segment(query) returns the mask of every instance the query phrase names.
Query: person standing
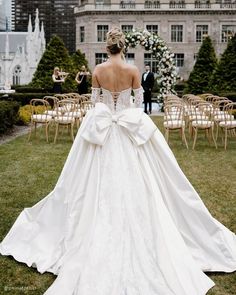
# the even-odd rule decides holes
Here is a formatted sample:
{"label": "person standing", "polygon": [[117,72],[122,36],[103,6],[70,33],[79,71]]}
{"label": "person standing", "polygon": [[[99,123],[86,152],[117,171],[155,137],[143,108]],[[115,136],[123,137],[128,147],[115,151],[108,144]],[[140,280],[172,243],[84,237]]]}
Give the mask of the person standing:
{"label": "person standing", "polygon": [[142,80],[141,84],[144,90],[144,112],[147,113],[147,106],[149,103],[149,114],[151,114],[152,110],[152,106],[151,95],[152,89],[154,85],[154,73],[150,71],[150,67],[149,65],[145,65],[145,71],[142,75]]}
{"label": "person standing", "polygon": [[84,65],[81,67],[81,71],[78,72],[75,79],[78,84],[77,89],[78,89],[78,93],[80,94],[84,94],[88,93],[88,84],[87,77],[91,75],[92,74],[88,71],[87,70],[85,66]]}
{"label": "person standing", "polygon": [[53,83],[54,81],[53,88],[53,93],[61,94],[62,92],[62,83],[66,82],[65,81],[65,77],[64,79],[60,74],[59,68],[57,67],[55,67],[54,70],[52,77]]}

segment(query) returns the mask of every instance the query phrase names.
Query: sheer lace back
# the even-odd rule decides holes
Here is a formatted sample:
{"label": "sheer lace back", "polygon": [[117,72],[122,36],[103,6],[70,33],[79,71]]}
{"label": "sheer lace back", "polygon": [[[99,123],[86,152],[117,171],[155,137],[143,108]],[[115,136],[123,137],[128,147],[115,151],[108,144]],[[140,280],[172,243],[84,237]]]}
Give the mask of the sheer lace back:
{"label": "sheer lace back", "polygon": [[104,88],[92,88],[92,94],[91,98],[93,103],[102,102],[108,106],[112,112],[116,112],[121,110],[135,106],[136,107],[141,107],[143,99],[143,88],[141,87],[137,89],[132,90],[134,91],[134,103],[131,94],[132,88],[129,88],[119,92],[112,92]]}

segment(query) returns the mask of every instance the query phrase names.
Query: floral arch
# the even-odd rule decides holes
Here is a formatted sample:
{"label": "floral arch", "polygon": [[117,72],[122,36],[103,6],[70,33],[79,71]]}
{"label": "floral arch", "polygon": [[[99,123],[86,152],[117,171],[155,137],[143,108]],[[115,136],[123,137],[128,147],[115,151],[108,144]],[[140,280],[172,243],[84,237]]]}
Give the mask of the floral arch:
{"label": "floral arch", "polygon": [[174,55],[169,49],[165,43],[157,34],[151,33],[146,30],[141,31],[139,30],[134,30],[131,32],[126,33],[126,53],[129,47],[135,48],[138,44],[139,45],[143,46],[147,51],[151,52],[152,56],[157,59],[159,73],[158,74],[157,81],[160,88],[160,92],[157,98],[162,100],[164,96],[171,93],[175,95],[174,85],[176,84],[177,76],[176,67],[173,59]]}

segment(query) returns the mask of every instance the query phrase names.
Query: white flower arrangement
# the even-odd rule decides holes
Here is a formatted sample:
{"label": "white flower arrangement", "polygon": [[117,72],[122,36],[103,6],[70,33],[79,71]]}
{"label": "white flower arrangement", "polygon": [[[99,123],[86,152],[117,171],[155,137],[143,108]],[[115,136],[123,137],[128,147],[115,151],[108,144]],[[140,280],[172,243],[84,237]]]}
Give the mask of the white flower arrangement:
{"label": "white flower arrangement", "polygon": [[129,47],[136,47],[137,45],[141,45],[155,57],[158,63],[159,70],[159,74],[158,83],[160,87],[160,92],[157,98],[162,99],[164,95],[171,93],[177,94],[174,89],[174,86],[178,77],[176,70],[176,68],[173,57],[174,57],[174,54],[170,52],[169,48],[168,48],[163,39],[161,39],[157,34],[151,33],[146,30],[140,31],[142,30],[133,29],[132,32],[126,33],[126,44],[125,49],[127,53]]}

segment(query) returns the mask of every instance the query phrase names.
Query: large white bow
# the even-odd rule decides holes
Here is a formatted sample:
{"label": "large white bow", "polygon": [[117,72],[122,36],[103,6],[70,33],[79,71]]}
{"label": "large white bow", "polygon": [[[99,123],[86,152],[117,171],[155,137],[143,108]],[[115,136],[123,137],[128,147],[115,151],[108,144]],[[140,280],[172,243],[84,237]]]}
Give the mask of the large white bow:
{"label": "large white bow", "polygon": [[120,111],[114,114],[111,111],[108,106],[103,103],[96,103],[95,108],[91,110],[87,114],[89,117],[84,121],[85,125],[83,128],[81,135],[84,139],[94,144],[103,145],[106,141],[110,133],[111,127],[114,123],[124,128],[133,142],[139,145],[143,144],[148,141],[153,134],[156,129],[156,127],[152,120],[144,113],[142,109],[138,108],[128,108]]}

